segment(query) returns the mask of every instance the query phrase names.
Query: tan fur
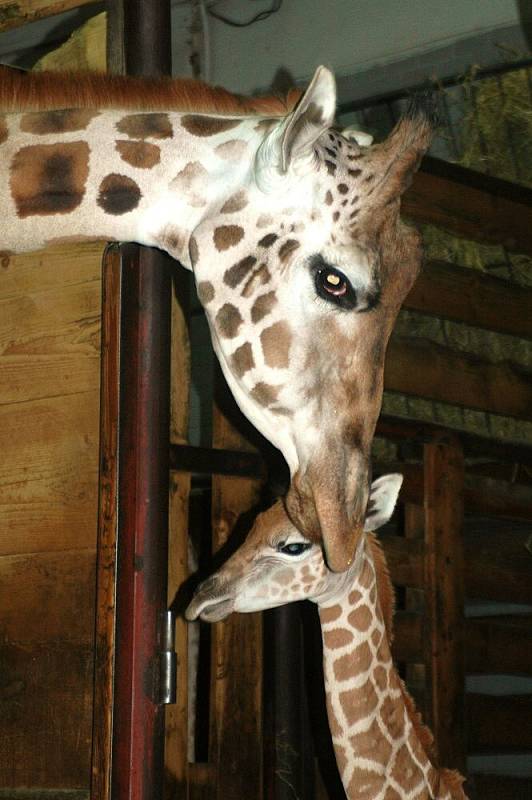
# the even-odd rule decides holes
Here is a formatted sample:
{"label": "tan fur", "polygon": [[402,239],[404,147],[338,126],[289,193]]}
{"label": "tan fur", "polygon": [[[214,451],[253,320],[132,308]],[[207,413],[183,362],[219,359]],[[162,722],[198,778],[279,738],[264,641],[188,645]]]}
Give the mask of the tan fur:
{"label": "tan fur", "polygon": [[[420,714],[416,708],[415,703],[401,679],[400,684],[405,705],[416,735],[428,758],[438,771],[440,783],[448,789],[455,800],[467,800],[462,787],[465,778],[456,771],[438,767],[434,746],[434,738],[430,730],[423,722]],[[375,569],[378,595],[380,605],[390,646],[393,640],[393,616],[395,608],[395,596],[385,555],[381,544],[373,533],[368,533],[367,537]]]}
{"label": "tan fur", "polygon": [[159,78],[155,79],[115,76],[99,73],[72,73],[50,72],[26,73],[6,67],[0,67],[0,110],[6,112],[47,110],[65,108],[104,108],[146,110],[191,111],[198,113],[228,114],[238,116],[254,115],[283,116],[295,106],[301,92],[294,90],[284,99],[274,96],[244,97],[233,94],[220,87],[212,87],[202,82],[188,79]]}

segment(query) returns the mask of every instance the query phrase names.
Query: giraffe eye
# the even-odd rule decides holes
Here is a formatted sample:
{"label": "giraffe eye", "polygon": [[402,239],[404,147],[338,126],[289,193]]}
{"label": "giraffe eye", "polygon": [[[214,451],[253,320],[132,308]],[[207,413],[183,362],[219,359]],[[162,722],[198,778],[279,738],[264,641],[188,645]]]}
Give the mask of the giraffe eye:
{"label": "giraffe eye", "polygon": [[314,274],[314,283],[317,294],[326,301],[333,303],[338,307],[347,310],[355,308],[357,303],[357,298],[356,293],[347,277],[338,269],[330,265],[320,256],[316,256],[311,263],[312,270]]}
{"label": "giraffe eye", "polygon": [[283,553],[287,555],[294,556],[300,555],[311,547],[311,542],[296,542],[288,543],[280,542],[277,546],[277,551]]}

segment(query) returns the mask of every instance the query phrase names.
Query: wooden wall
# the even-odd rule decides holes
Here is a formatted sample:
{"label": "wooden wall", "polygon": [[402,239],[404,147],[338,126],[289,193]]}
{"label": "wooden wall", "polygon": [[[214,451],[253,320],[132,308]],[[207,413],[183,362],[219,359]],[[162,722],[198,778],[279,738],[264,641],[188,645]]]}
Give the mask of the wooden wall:
{"label": "wooden wall", "polygon": [[0,789],[27,787],[88,790],[90,774],[95,575],[98,488],[101,268],[102,245],[97,243],[75,248],[57,248],[34,254],[2,258],[0,272],[0,632]]}

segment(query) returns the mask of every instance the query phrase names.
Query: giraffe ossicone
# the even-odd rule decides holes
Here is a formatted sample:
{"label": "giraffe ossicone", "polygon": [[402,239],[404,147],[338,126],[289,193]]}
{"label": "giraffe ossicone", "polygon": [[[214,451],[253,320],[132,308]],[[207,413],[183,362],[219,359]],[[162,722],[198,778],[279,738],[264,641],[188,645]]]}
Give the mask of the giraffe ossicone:
{"label": "giraffe ossicone", "polygon": [[189,620],[200,618],[210,622],[222,620],[233,611],[249,612],[263,610],[306,598],[318,604],[322,632],[325,691],[329,724],[339,771],[348,800],[467,800],[462,788],[463,779],[457,772],[436,768],[432,754],[432,736],[422,723],[412,701],[394,667],[390,650],[392,634],[393,592],[383,553],[372,532],[387,522],[393,511],[402,481],[401,475],[385,475],[372,483],[364,534],[359,540],[352,565],[343,573],[332,572],[325,562],[321,546],[306,539],[289,520],[282,504],[278,503],[258,517],[244,544],[215,574],[199,585],[185,613]]}
{"label": "giraffe ossicone", "polygon": [[363,147],[334,128],[336,94],[333,73],[321,66],[299,100],[239,98],[192,81],[145,81],[101,75],[21,74],[0,67],[0,212],[3,221],[0,248],[4,256],[59,241],[79,241],[96,238],[135,242],[162,248],[194,272],[198,293],[207,315],[215,349],[228,383],[243,413],[283,454],[291,471],[291,486],[285,502],[289,517],[310,540],[323,541],[329,565],[338,572],[347,568],[361,536],[369,489],[369,452],[382,397],[384,355],[389,335],[401,303],[415,279],[421,258],[419,234],[399,220],[400,199],[432,137],[432,112],[415,103],[384,142]]}

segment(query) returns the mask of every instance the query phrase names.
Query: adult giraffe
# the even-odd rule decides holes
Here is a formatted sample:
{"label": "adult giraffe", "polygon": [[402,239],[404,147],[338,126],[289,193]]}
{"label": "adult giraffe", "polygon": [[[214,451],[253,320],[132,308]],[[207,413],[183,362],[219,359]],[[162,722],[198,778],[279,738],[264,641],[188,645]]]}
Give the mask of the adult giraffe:
{"label": "adult giraffe", "polygon": [[397,312],[417,273],[421,257],[419,235],[399,221],[399,200],[431,139],[431,116],[415,103],[383,143],[364,148],[333,129],[336,98],[334,76],[321,66],[301,99],[284,104],[275,98],[243,99],[193,81],[145,80],[98,75],[72,76],[50,73],[27,74],[0,68],[0,249],[6,254],[39,248],[58,240],[78,241],[96,238],[135,242],[162,248],[194,272],[199,296],[209,320],[213,343],[227,381],[243,413],[283,453],[292,474],[285,507],[297,527],[312,540],[323,540],[328,563],[334,571],[348,568],[362,531],[369,490],[369,451],[381,403],[385,349]]}
{"label": "adult giraffe", "polygon": [[[462,778],[457,772],[436,768],[432,755],[432,735],[422,724],[413,703],[394,667],[390,651],[392,632],[393,593],[382,549],[369,532],[359,540],[353,562],[348,570],[340,574],[327,569],[320,546],[305,539],[291,523],[282,504],[278,502],[258,518],[243,545],[218,571],[199,586],[186,612],[187,619],[201,618],[210,622],[221,620],[233,611],[250,612],[274,607],[308,598],[318,604],[322,632],[325,687],[328,717],[337,763],[348,800],[467,800],[462,788]],[[365,529],[372,532],[385,523],[392,514],[402,480],[401,475],[386,475],[373,482]]]}

